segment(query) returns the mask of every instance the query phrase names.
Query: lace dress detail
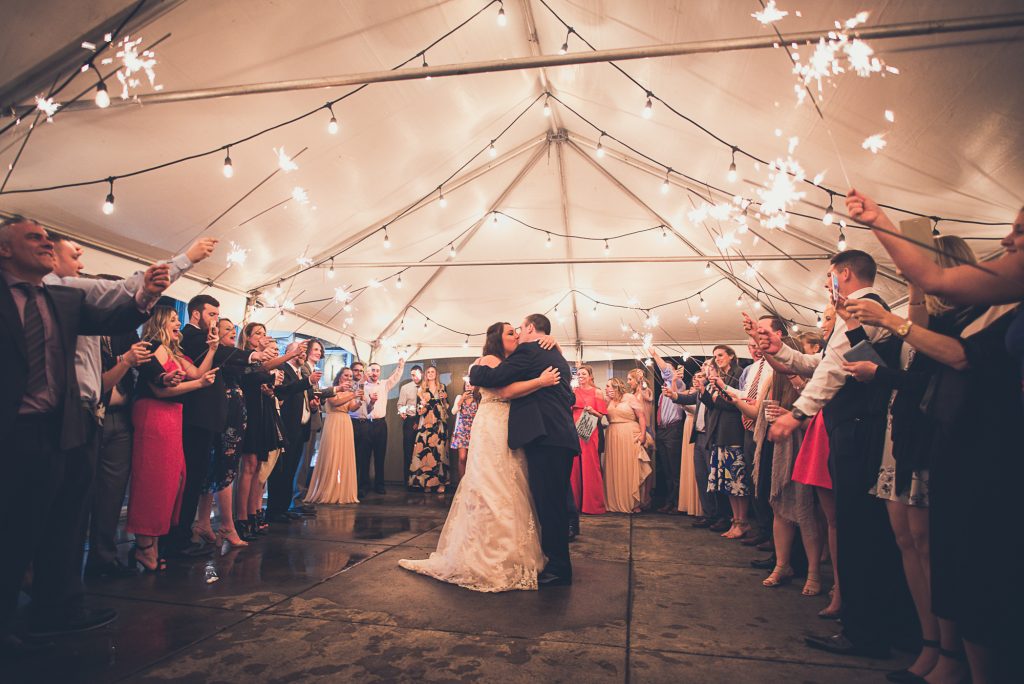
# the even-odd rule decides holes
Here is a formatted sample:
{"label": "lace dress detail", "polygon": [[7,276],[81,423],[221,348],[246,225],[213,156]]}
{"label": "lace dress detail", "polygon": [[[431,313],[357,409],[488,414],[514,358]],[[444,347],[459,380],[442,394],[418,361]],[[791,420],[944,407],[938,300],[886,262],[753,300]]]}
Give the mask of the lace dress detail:
{"label": "lace dress detail", "polygon": [[528,483],[526,459],[522,451],[508,448],[508,422],[509,404],[487,390],[482,390],[482,398],[472,428],[465,476],[459,485],[435,551],[425,560],[400,560],[398,565],[409,570],[480,592],[499,592],[513,590],[537,590],[537,575],[544,569],[546,559],[541,551],[538,526]]}

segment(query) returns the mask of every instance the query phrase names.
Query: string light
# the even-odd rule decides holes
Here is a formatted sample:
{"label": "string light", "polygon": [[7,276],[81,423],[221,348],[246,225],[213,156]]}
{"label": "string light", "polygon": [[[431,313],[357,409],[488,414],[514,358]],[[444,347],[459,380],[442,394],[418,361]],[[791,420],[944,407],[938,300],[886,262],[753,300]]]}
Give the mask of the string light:
{"label": "string light", "polygon": [[604,254],[609,256],[610,252],[610,246],[608,241],[607,238],[604,242]]}
{"label": "string light", "polygon": [[493,210],[492,215],[492,220],[493,224],[497,225],[499,223],[499,219],[498,212]]}
{"label": "string light", "polygon": [[551,117],[551,109],[549,101],[549,97],[545,97],[543,108],[543,113],[544,117]]}
{"label": "string light", "polygon": [[463,347],[464,349],[468,349],[469,345],[469,337],[467,336],[464,341],[463,343]]}
{"label": "string light", "polygon": [[606,134],[602,131],[597,142],[595,153],[598,158],[603,158],[605,155],[605,150],[603,146],[602,140]]}
{"label": "string light", "polygon": [[499,3],[500,5],[499,10],[497,14],[497,22],[498,26],[503,27],[507,25],[507,17],[504,10],[503,3]]}
{"label": "string light", "polygon": [[491,158],[495,158],[498,154],[494,144],[494,140],[491,140],[488,151]]}
{"label": "string light", "polygon": [[222,171],[225,178],[229,178],[233,177],[234,171],[230,154],[230,146],[225,147],[226,154],[225,159],[223,165]]}
{"label": "string light", "polygon": [[931,232],[932,236],[936,238],[942,236],[938,228],[938,224],[940,220],[940,218],[936,216],[931,217],[934,223]]}
{"label": "string light", "polygon": [[671,169],[666,167],[666,174],[662,184],[661,185],[661,194],[666,194],[670,191],[670,186],[669,177],[671,173]]}
{"label": "string light", "polygon": [[704,268],[704,274],[706,275],[710,275],[712,271],[711,263],[710,262],[706,262],[706,264]]}
{"label": "string light", "polygon": [[846,237],[842,228],[840,228],[838,240],[837,245],[838,251],[842,252],[847,249],[847,241]]}
{"label": "string light", "polygon": [[334,135],[338,133],[339,126],[333,110],[332,106],[329,102],[326,106],[331,115],[327,128],[329,134]]}
{"label": "string light", "polygon": [[113,213],[115,200],[113,190],[114,179],[112,177],[108,179],[109,187],[109,191],[102,206],[102,210],[104,214],[109,215]]}
{"label": "string light", "polygon": [[742,304],[742,294],[738,295],[736,300],[735,301],[735,306],[740,307]]}
{"label": "string light", "polygon": [[699,294],[699,303],[704,310],[708,310],[708,305],[701,294]]}
{"label": "string light", "polygon": [[662,226],[662,239],[663,241],[667,241],[668,237],[668,235],[666,227]]}
{"label": "string light", "polygon": [[330,261],[330,266],[326,276],[330,279],[333,279],[335,276],[335,268],[333,256]]}
{"label": "string light", "polygon": [[818,328],[822,328],[823,326],[823,320],[821,314],[817,315],[816,323]]}
{"label": "string light", "polygon": [[457,253],[453,243],[450,243],[449,247],[449,251],[448,253],[450,258],[455,258]]}
{"label": "string light", "polygon": [[547,248],[551,248],[552,246],[552,237],[550,233],[548,231],[545,246]]}
{"label": "string light", "polygon": [[647,98],[642,111],[642,114],[645,119],[650,119],[653,115],[653,103],[652,98],[653,94],[651,91],[647,91]]}
{"label": "string light", "polygon": [[104,81],[101,79],[98,83],[96,88],[95,103],[99,108],[103,109],[109,107],[111,101],[107,87]]}
{"label": "string light", "polygon": [[834,220],[833,203],[833,195],[831,191],[829,191],[829,203],[827,208],[822,218],[822,223],[827,226],[832,224]]}
{"label": "string light", "polygon": [[423,324],[424,331],[428,329],[428,322],[425,320]]}
{"label": "string light", "polygon": [[283,294],[283,281],[279,280],[277,284],[271,294],[275,299]]}
{"label": "string light", "polygon": [[732,148],[732,156],[730,165],[728,171],[727,175],[727,179],[729,183],[735,183],[737,179],[737,169],[735,159],[737,149],[734,145]]}
{"label": "string light", "polygon": [[791,325],[791,332],[795,333],[799,332],[800,328],[798,324],[794,321]]}
{"label": "string light", "polygon": [[756,309],[760,310],[762,307],[762,305],[759,299],[755,299],[753,303],[753,308]]}
{"label": "string light", "polygon": [[566,37],[559,51],[559,54],[564,55],[568,52],[568,42],[571,35],[575,32],[572,27],[568,27]]}
{"label": "string light", "polygon": [[439,198],[438,202],[440,207],[443,208],[447,207],[448,203],[446,199],[441,186],[439,186],[438,189]]}
{"label": "string light", "polygon": [[402,274],[398,274],[395,285],[397,289],[401,289],[403,286]]}
{"label": "string light", "polygon": [[383,245],[385,249],[390,249],[391,245],[387,228],[385,225],[384,230],[384,234]]}

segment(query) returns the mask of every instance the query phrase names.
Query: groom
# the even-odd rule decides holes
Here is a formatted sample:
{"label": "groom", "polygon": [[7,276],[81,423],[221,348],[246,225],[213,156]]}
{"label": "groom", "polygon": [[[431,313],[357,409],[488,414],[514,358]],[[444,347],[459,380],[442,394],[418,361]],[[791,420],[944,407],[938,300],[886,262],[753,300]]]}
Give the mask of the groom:
{"label": "groom", "polygon": [[533,314],[525,318],[520,329],[518,348],[497,367],[475,366],[470,370],[470,381],[474,386],[489,388],[502,387],[518,381],[534,379],[551,365],[561,373],[560,383],[511,401],[509,417],[509,448],[524,449],[528,465],[529,482],[541,529],[541,547],[548,559],[548,564],[537,580],[542,587],[572,584],[572,569],[569,553],[568,531],[569,525],[566,496],[573,459],[579,451],[579,440],[572,417],[572,406],[575,400],[570,384],[571,372],[565,359],[556,349],[542,350],[536,341],[551,331],[550,321],[543,314]]}

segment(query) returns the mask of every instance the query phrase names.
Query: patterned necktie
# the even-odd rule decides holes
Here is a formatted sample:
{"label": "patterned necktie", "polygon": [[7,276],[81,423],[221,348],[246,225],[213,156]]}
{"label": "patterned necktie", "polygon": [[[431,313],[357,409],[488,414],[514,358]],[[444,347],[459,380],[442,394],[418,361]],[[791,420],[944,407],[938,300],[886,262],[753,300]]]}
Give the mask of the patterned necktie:
{"label": "patterned necktie", "polygon": [[23,323],[28,361],[28,380],[26,389],[28,394],[37,394],[45,392],[47,388],[46,357],[46,344],[44,323],[38,307],[39,289],[27,283],[20,283],[15,285],[25,293],[26,299],[23,316]]}
{"label": "patterned necktie", "polygon": [[[758,364],[754,377],[748,388],[746,397],[748,403],[756,398],[758,391],[759,383],[765,360],[761,359]],[[745,429],[749,431],[753,431],[755,421],[743,415],[741,419]]]}

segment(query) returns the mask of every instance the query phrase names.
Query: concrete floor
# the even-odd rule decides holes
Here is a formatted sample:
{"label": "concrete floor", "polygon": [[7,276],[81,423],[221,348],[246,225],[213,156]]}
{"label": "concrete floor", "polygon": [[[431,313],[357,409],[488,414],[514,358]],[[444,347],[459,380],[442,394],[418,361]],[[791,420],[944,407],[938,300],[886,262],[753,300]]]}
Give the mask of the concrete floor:
{"label": "concrete floor", "polygon": [[[760,587],[764,572],[751,569],[748,562],[760,554],[703,530],[692,530],[686,516],[585,516],[580,539],[573,544],[575,585],[527,593],[477,594],[399,569],[398,558],[424,558],[435,545],[448,508],[444,498],[396,493],[371,497],[356,507],[321,506],[318,518],[280,526],[251,547],[206,560],[173,564],[166,574],[90,583],[90,602],[115,607],[121,615],[114,624],[86,635],[59,640],[39,655],[2,664],[4,682],[279,682],[322,681],[669,682],[884,682],[884,671],[907,665],[907,658],[878,661],[835,657],[804,647],[804,635],[829,633],[836,626],[815,617],[828,599],[800,597],[800,583],[774,590]],[[208,564],[215,569],[220,581],[206,583]]]}

